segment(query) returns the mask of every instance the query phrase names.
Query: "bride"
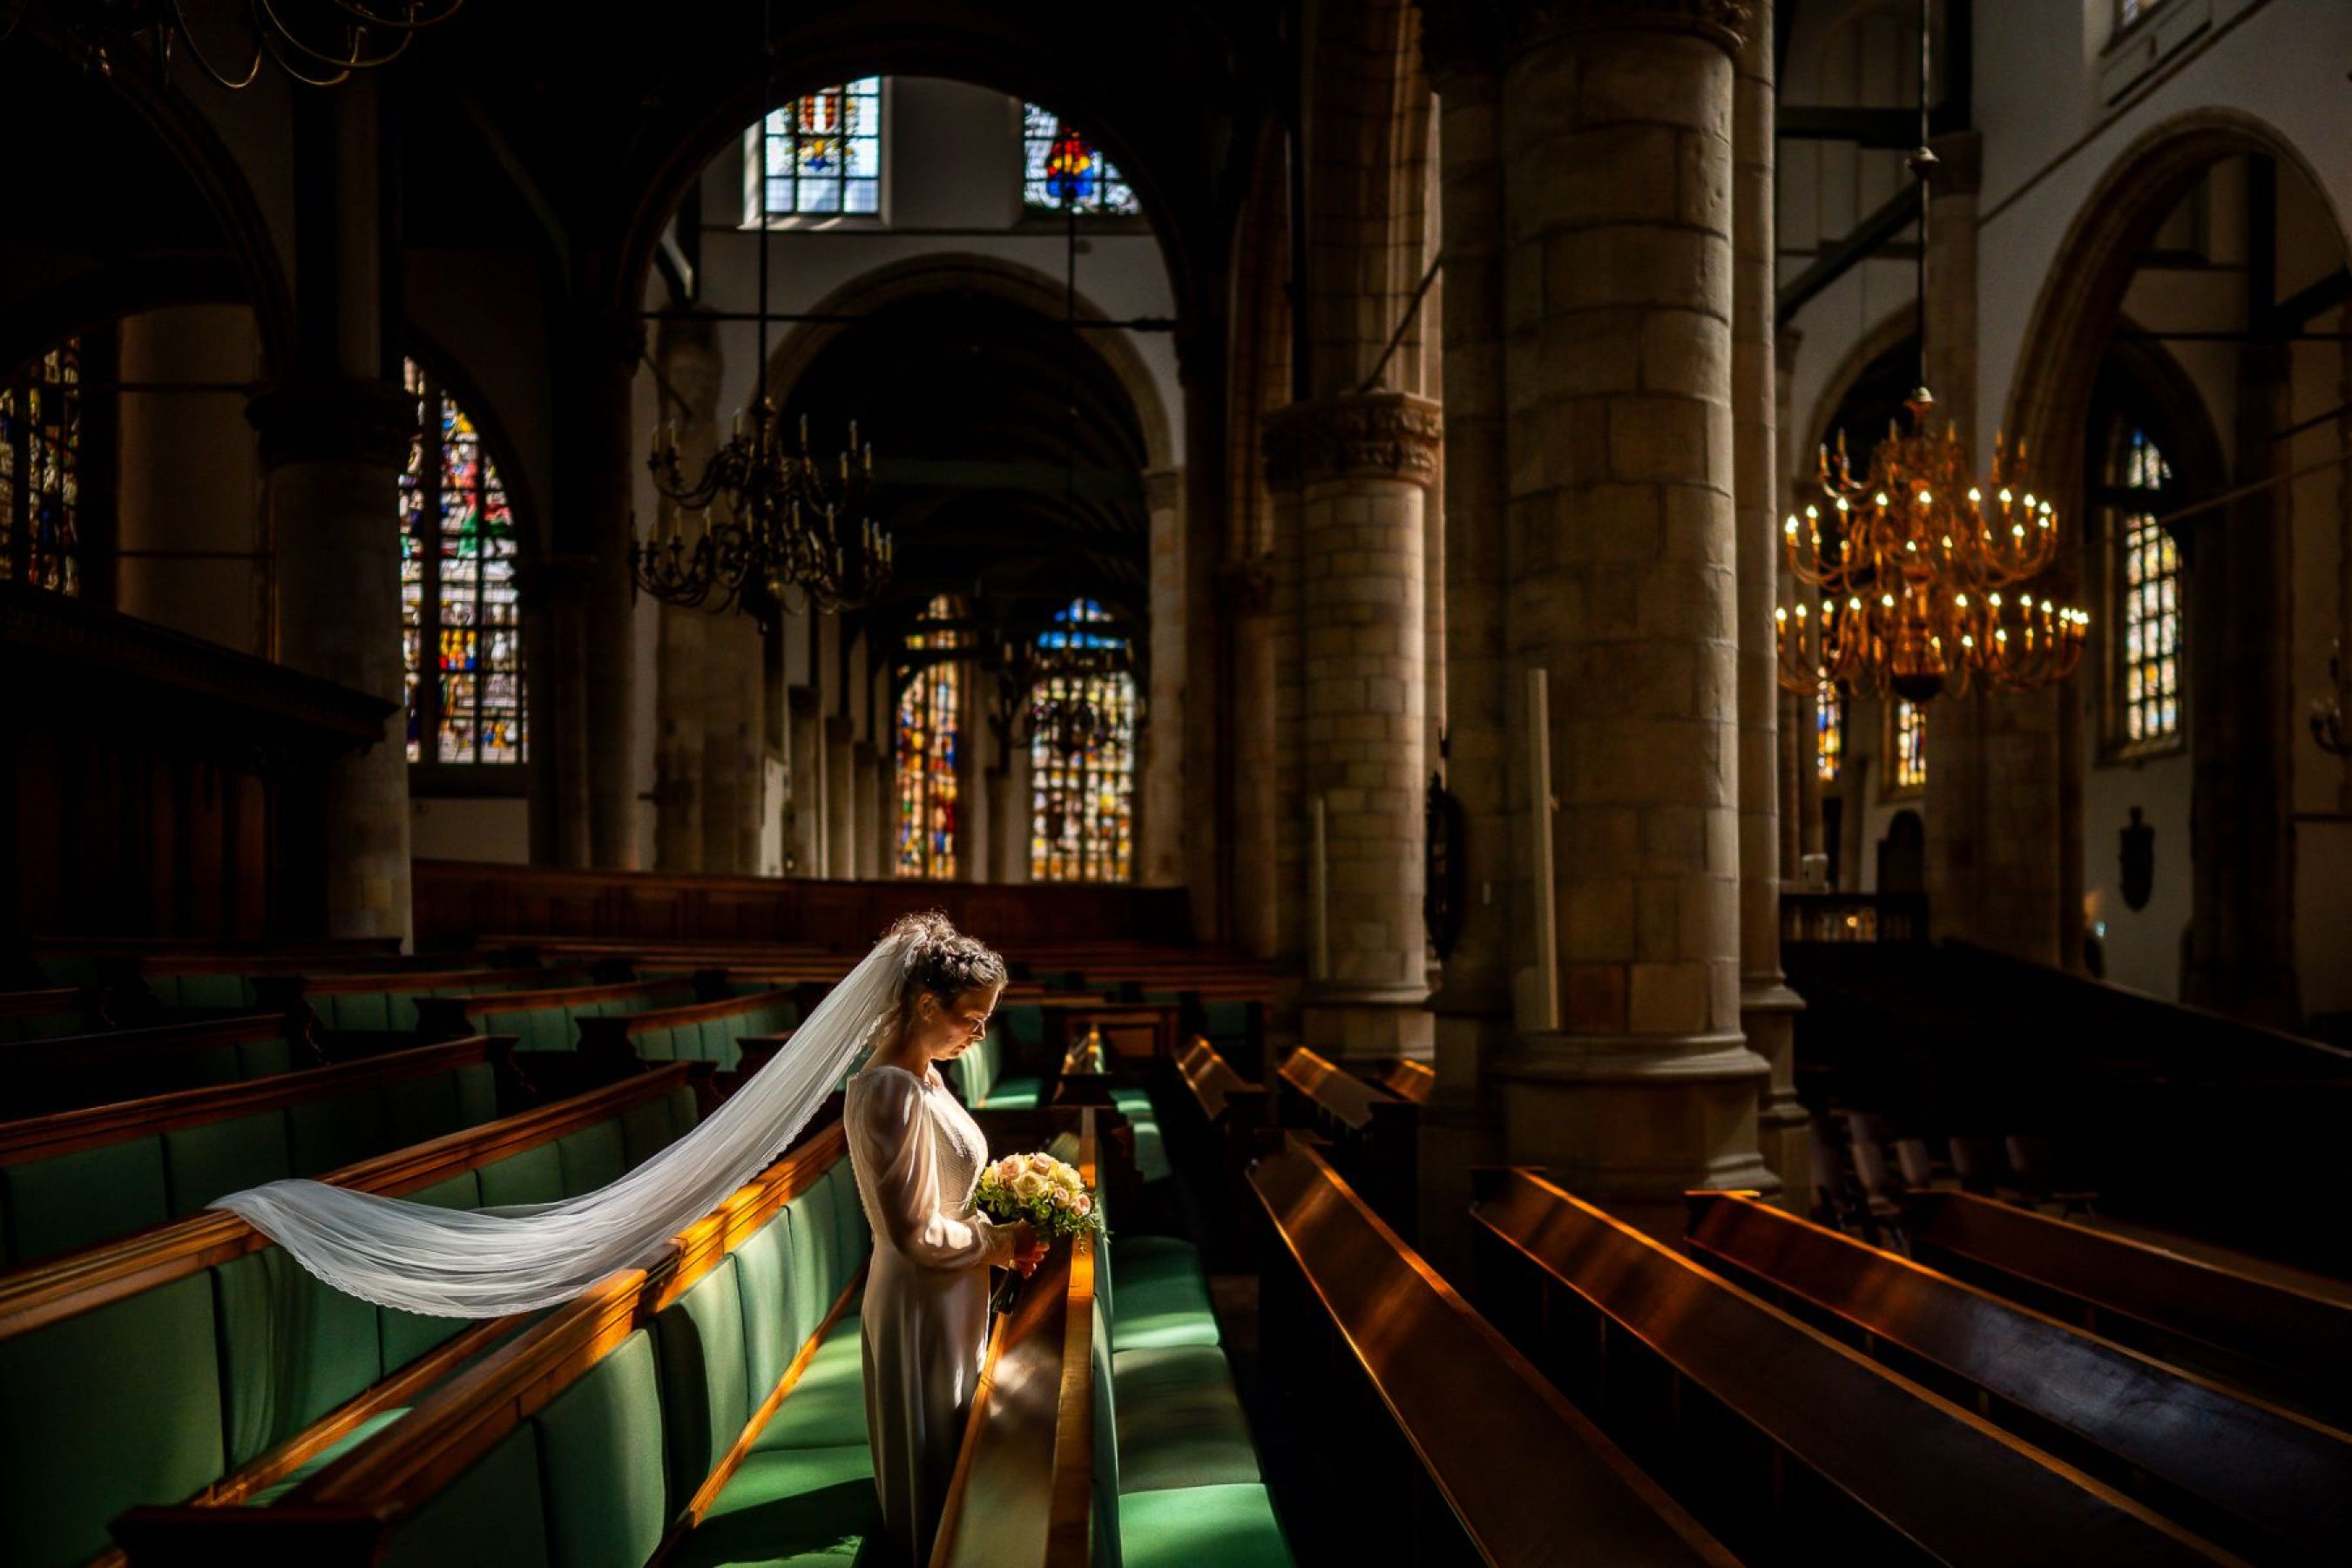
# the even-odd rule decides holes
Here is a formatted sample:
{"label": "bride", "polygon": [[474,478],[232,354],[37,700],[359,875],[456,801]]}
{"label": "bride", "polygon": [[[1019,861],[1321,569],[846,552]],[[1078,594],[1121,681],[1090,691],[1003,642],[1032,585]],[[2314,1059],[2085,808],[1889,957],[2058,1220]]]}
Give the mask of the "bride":
{"label": "bride", "polygon": [[849,1081],[845,1115],[853,1167],[876,1244],[861,1314],[868,1436],[887,1531],[895,1550],[927,1558],[985,1346],[989,1266],[1033,1270],[1045,1249],[1025,1223],[1000,1227],[972,1211],[971,1189],[988,1157],[980,1130],[943,1085],[933,1064],[955,1057],[982,1036],[1006,977],[1002,959],[935,913],[902,918],[794,1031],[789,1044],[694,1131],[604,1188],[551,1203],[454,1211],[304,1180],[278,1181],[224,1196],[210,1206],[235,1211],[330,1286],[377,1304],[440,1317],[499,1317],[566,1301],[613,1272],[650,1264],[677,1233],[712,1209],[782,1152],[861,1055],[872,1060]]}

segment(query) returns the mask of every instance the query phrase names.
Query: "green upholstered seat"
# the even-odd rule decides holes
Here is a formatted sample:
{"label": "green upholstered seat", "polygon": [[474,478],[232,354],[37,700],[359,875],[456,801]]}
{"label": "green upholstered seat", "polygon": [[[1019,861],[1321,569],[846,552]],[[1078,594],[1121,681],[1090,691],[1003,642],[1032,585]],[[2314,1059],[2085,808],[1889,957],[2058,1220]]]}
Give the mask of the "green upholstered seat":
{"label": "green upholstered seat", "polygon": [[1128,1118],[1134,1138],[1136,1165],[1139,1176],[1147,1183],[1159,1181],[1172,1175],[1172,1165],[1167,1153],[1157,1113],[1147,1091],[1139,1086],[1116,1086],[1112,1090],[1113,1104]]}
{"label": "green upholstered seat", "polygon": [[1125,1493],[1118,1500],[1119,1560],[1127,1568],[1288,1568],[1293,1561],[1265,1486],[1258,1481]]}
{"label": "green upholstered seat", "polygon": [[1149,1350],[1114,1350],[1113,1361],[1121,1492],[1205,1486],[1259,1479],[1258,1463],[1247,1424],[1221,1348],[1207,1346]]}
{"label": "green upholstered seat", "polygon": [[396,1534],[386,1560],[387,1568],[442,1568],[459,1563],[498,1564],[499,1568],[548,1568],[561,1560],[550,1552],[541,1478],[540,1446],[536,1428],[528,1423],[517,1428],[455,1481],[427,1500]]}
{"label": "green upholstered seat", "polygon": [[562,1568],[644,1563],[659,1544],[670,1516],[661,1384],[651,1334],[640,1328],[584,1372],[530,1420],[539,1436],[541,1488],[546,1511],[549,1562]]}
{"label": "green upholstered seat", "polygon": [[1188,1242],[1167,1237],[1121,1237],[1111,1252],[1112,1338],[1116,1350],[1217,1346],[1222,1337],[1196,1247]]}
{"label": "green upholstered seat", "polygon": [[855,1302],[835,1322],[778,1413],[754,1441],[755,1449],[833,1447],[866,1442],[861,1327]]}
{"label": "green upholstered seat", "polygon": [[[0,1561],[14,1568],[58,1568],[81,1563],[108,1545],[107,1521],[131,1506],[182,1500],[468,1327],[467,1321],[382,1310],[327,1289],[273,1247],[0,1342],[0,1384],[9,1418],[0,1422]],[[566,1165],[550,1143],[406,1194],[415,1201],[472,1208],[486,1201],[540,1201],[587,1191],[564,1176],[597,1184],[593,1162]],[[392,1562],[541,1561],[522,1548],[485,1558],[464,1552],[409,1555],[422,1523],[404,1534]],[[517,1483],[489,1489],[484,1495],[504,1510],[520,1492]],[[478,1523],[477,1540],[504,1541],[502,1517]],[[609,1148],[617,1158],[622,1132],[609,1121]],[[436,1499],[435,1517],[453,1505]]]}

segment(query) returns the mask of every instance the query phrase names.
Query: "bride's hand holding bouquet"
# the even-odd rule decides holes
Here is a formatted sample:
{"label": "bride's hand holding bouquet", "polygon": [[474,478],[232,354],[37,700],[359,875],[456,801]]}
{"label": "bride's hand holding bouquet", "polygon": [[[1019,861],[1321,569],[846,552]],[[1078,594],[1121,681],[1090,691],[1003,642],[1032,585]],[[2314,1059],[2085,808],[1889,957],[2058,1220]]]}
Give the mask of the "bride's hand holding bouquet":
{"label": "bride's hand holding bouquet", "polygon": [[1078,1170],[1047,1153],[1010,1154],[982,1169],[975,1194],[976,1207],[994,1222],[1025,1227],[1028,1233],[1016,1252],[1013,1267],[1024,1277],[1031,1273],[1055,1240],[1081,1234],[1100,1234],[1105,1229],[1097,1194],[1087,1185]]}

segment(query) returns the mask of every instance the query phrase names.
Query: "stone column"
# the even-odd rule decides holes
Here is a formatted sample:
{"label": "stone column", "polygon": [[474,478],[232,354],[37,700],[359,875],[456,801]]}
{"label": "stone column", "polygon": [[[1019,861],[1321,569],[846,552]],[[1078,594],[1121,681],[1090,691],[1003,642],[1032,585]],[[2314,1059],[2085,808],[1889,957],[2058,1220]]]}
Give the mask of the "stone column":
{"label": "stone column", "polygon": [[747,616],[712,616],[705,634],[706,686],[701,774],[704,787],[704,870],[715,875],[751,875],[758,866],[761,777],[761,704],[765,677],[757,624]]}
{"label": "stone column", "polygon": [[1751,0],[1747,37],[1737,61],[1734,89],[1732,396],[1737,534],[1741,1025],[1749,1047],[1771,1065],[1759,1113],[1760,1150],[1787,1191],[1809,1187],[1808,1118],[1796,1099],[1793,1078],[1795,1014],[1802,1005],[1781,973],[1780,931],[1780,689],[1775,611],[1780,579],[1778,373],[1775,352],[1774,214],[1775,93],[1771,0]]}
{"label": "stone column", "polygon": [[1740,1035],[1739,854],[1732,377],[1731,126],[1738,6],[1726,0],[1615,0],[1543,10],[1504,76],[1502,124],[1509,246],[1506,258],[1512,639],[1526,668],[1547,672],[1553,854],[1547,867],[1557,944],[1558,1025],[1530,1031],[1504,1064],[1506,1158],[1549,1165],[1568,1186],[1658,1232],[1678,1232],[1683,1189],[1778,1186],[1758,1152],[1757,1105],[1769,1071]]}
{"label": "stone column", "polygon": [[555,534],[588,563],[583,608],[590,634],[582,651],[586,662],[583,709],[558,714],[561,721],[579,728],[579,734],[558,736],[560,758],[585,762],[589,859],[599,868],[633,869],[636,861],[635,740],[635,614],[625,558],[632,537],[632,382],[644,348],[643,323],[631,312],[579,305],[562,318],[552,356],[558,367],[551,405],[555,447],[566,456],[554,468]]}
{"label": "stone column", "polygon": [[824,734],[819,695],[814,687],[803,685],[789,689],[789,789],[787,849],[791,875],[812,878],[824,875]]}
{"label": "stone column", "polygon": [[856,772],[854,721],[845,715],[831,715],[824,720],[825,749],[825,848],[824,876],[843,880],[856,877],[859,795]]}
{"label": "stone column", "polygon": [[1510,1047],[1513,951],[1528,942],[1522,847],[1516,847],[1516,784],[1525,776],[1524,759],[1515,761],[1509,696],[1514,688],[1506,621],[1507,465],[1503,373],[1504,194],[1500,151],[1500,81],[1493,62],[1476,57],[1439,28],[1423,33],[1438,101],[1445,318],[1441,364],[1444,416],[1444,686],[1448,753],[1440,768],[1460,814],[1461,900],[1455,937],[1433,1002],[1436,1088],[1424,1112],[1421,1245],[1450,1270],[1460,1262],[1470,1167],[1495,1159],[1492,1063]]}
{"label": "stone column", "polygon": [[[709,679],[709,633],[717,629],[716,618],[707,610],[664,605],[656,608],[656,679],[655,767],[655,869],[669,874],[720,868],[707,855],[705,751],[713,686]],[[673,427],[686,472],[698,474],[716,448],[718,400],[721,366],[714,323],[707,319],[662,321],[654,349],[662,371],[658,419]],[[664,497],[656,507],[654,531],[661,533],[677,523],[678,508]]]}
{"label": "stone column", "polygon": [[1217,595],[1229,631],[1231,679],[1229,719],[1234,807],[1234,944],[1244,952],[1269,960],[1283,952],[1280,840],[1286,828],[1277,802],[1276,663],[1273,574],[1262,563],[1228,562],[1219,570]]}
{"label": "stone column", "polygon": [[1173,888],[1184,881],[1182,749],[1185,671],[1184,529],[1181,468],[1162,467],[1143,475],[1150,523],[1150,658],[1138,814],[1140,838],[1135,880],[1145,885]]}
{"label": "stone column", "polygon": [[1008,884],[1024,884],[1030,881],[1032,812],[1029,759],[1025,747],[1015,746],[1008,749],[986,773],[984,782],[990,799],[988,812],[992,832],[992,880]]}
{"label": "stone column", "polygon": [[850,874],[866,881],[888,874],[881,868],[881,824],[876,816],[880,798],[878,784],[882,772],[874,742],[860,739],[852,745],[851,777],[856,798]]}
{"label": "stone column", "polygon": [[247,415],[258,432],[264,497],[275,545],[279,593],[278,657],[291,668],[374,696],[392,705],[381,739],[361,753],[338,755],[324,773],[325,903],[329,935],[410,937],[410,818],[400,592],[397,477],[416,431],[417,407],[402,386],[383,377],[390,361],[383,340],[384,233],[379,173],[381,124],[375,84],[360,83],[299,108],[295,141],[297,285],[303,337],[291,374],[251,400]]}
{"label": "stone column", "polygon": [[1320,802],[1324,829],[1322,952],[1310,951],[1301,1026],[1307,1045],[1331,1057],[1428,1058],[1433,1048],[1423,910],[1425,680],[1423,511],[1442,436],[1439,405],[1403,393],[1322,397],[1286,407],[1267,421],[1270,482],[1296,492],[1302,560],[1303,782],[1310,811]]}

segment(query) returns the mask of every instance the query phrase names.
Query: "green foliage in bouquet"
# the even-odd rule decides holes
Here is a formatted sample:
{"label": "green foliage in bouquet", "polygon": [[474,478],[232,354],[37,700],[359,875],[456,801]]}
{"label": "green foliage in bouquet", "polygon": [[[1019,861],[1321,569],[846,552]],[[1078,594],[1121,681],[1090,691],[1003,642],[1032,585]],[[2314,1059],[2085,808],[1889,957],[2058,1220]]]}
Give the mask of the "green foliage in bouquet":
{"label": "green foliage in bouquet", "polygon": [[1000,1224],[1027,1219],[1042,1238],[1052,1240],[1083,1234],[1101,1234],[1105,1228],[1098,1194],[1086,1184],[1077,1169],[1044,1152],[1009,1155],[982,1169],[974,1198],[980,1211]]}

